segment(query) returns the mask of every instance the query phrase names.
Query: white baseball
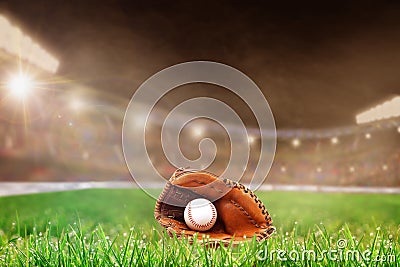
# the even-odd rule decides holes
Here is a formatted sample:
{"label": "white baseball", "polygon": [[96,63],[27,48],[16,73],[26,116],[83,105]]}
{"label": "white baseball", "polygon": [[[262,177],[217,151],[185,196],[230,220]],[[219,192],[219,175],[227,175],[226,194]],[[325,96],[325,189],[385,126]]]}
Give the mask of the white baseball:
{"label": "white baseball", "polygon": [[187,225],[190,229],[198,231],[206,231],[212,228],[216,222],[217,216],[217,212],[215,206],[208,200],[203,198],[199,198],[193,200],[188,203],[184,211],[184,218]]}

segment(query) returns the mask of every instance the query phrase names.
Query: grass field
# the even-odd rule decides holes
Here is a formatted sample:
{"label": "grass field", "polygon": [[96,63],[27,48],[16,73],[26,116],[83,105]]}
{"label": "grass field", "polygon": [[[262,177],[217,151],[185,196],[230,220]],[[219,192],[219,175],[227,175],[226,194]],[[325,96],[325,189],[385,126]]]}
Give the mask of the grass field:
{"label": "grass field", "polygon": [[[207,248],[200,243],[190,245],[187,240],[172,239],[165,236],[153,217],[155,200],[138,190],[97,190],[90,190],[50,193],[0,198],[0,266],[26,265],[37,266],[215,266],[268,266],[272,265],[299,266],[398,266],[396,259],[400,259],[399,233],[400,229],[400,199],[399,195],[298,193],[292,192],[257,192],[258,196],[262,199],[273,218],[277,231],[273,238],[261,243],[251,241],[232,247]],[[304,257],[303,253],[312,250],[318,255],[314,258]],[[323,254],[324,250],[328,252],[335,250],[337,254],[328,256]],[[358,258],[348,258],[347,254],[358,254]]]}

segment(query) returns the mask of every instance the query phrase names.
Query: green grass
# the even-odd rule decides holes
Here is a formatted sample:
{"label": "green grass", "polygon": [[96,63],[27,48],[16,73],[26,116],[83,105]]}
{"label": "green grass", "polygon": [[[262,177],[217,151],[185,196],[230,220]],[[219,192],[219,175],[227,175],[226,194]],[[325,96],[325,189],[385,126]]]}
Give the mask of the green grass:
{"label": "green grass", "polygon": [[[139,190],[99,190],[91,190],[62,192],[0,198],[0,266],[188,266],[336,266],[397,266],[395,259],[400,260],[400,198],[396,195],[361,194],[357,195],[341,194],[279,192],[261,192],[257,193],[266,205],[274,220],[277,232],[272,239],[259,243],[252,240],[236,246],[211,248],[198,241],[191,245],[188,240],[180,240],[166,236],[153,218],[154,200]],[[368,250],[372,252],[369,258],[376,259],[377,255],[386,256],[376,262],[364,260],[360,254]],[[307,250],[315,250],[317,259],[301,260],[303,254],[307,257]],[[346,259],[346,253],[357,254],[359,259]],[[331,255],[322,256],[324,250],[331,251]],[[333,258],[336,254],[331,250],[337,250],[337,261]],[[345,242],[347,246],[340,248],[341,242]]]}

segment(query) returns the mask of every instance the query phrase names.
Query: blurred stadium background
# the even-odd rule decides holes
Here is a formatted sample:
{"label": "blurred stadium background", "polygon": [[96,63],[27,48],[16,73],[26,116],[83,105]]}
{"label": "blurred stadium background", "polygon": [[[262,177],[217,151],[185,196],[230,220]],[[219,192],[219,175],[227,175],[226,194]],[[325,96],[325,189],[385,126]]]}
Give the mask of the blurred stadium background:
{"label": "blurred stadium background", "polygon": [[[116,185],[127,186],[133,183],[124,161],[121,146],[121,130],[124,113],[129,99],[113,92],[101,90],[84,82],[56,73],[60,62],[5,16],[0,16],[0,33],[1,37],[0,58],[1,97],[0,112],[0,182],[129,182]],[[361,99],[354,105],[360,112],[347,114],[347,125],[331,123],[316,124],[311,127],[299,127],[299,123],[279,125],[281,117],[291,117],[293,111],[280,110],[275,101],[271,107],[277,117],[278,125],[277,132],[278,140],[275,160],[267,179],[264,189],[295,190],[320,190],[325,187],[335,187],[337,191],[349,189],[367,191],[372,188],[389,192],[399,192],[400,184],[400,99],[398,95],[383,92],[377,99],[360,104]],[[210,122],[201,120],[182,131],[182,150],[191,158],[197,158],[196,141],[206,137],[212,137],[218,146],[217,160],[209,170],[220,173],[229,158],[230,144],[221,129]],[[174,169],[162,154],[159,135],[163,119],[175,102],[182,100],[180,94],[173,94],[159,103],[150,118],[149,124],[152,129],[146,132],[149,152],[156,167],[167,179]],[[242,109],[243,117],[248,118],[247,128],[255,135],[250,136],[252,148],[251,160],[256,160],[258,156],[258,130],[246,110]],[[206,85],[192,85],[194,95],[203,90],[207,95],[222,99],[226,97],[224,92]],[[243,179],[244,183],[251,176],[253,165],[249,164]],[[301,117],[302,110],[298,110],[296,118]],[[347,99],[342,105],[352,106]],[[338,112],[343,108],[336,102]],[[243,103],[236,103],[239,111]],[[330,117],[324,117],[324,121],[329,121]],[[321,119],[315,114],[316,121]],[[149,185],[153,179],[149,176]]]}

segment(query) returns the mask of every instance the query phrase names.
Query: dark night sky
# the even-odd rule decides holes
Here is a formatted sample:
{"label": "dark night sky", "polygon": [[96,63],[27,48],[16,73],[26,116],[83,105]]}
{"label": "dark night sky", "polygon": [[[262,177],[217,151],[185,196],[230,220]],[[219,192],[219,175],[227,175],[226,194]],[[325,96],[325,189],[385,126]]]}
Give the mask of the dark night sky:
{"label": "dark night sky", "polygon": [[177,63],[192,60],[212,60],[228,64],[244,72],[260,86],[269,102],[274,113],[278,127],[305,128],[341,126],[353,124],[356,113],[400,92],[400,5],[395,1],[317,1],[313,2],[299,1],[292,3],[287,1],[283,4],[260,1],[221,1],[217,2],[167,1],[150,3],[143,1],[136,3],[132,1],[24,1],[15,0],[0,3],[0,11],[60,59],[61,65],[58,73],[101,90],[129,98],[137,87],[147,78],[159,70]]}

